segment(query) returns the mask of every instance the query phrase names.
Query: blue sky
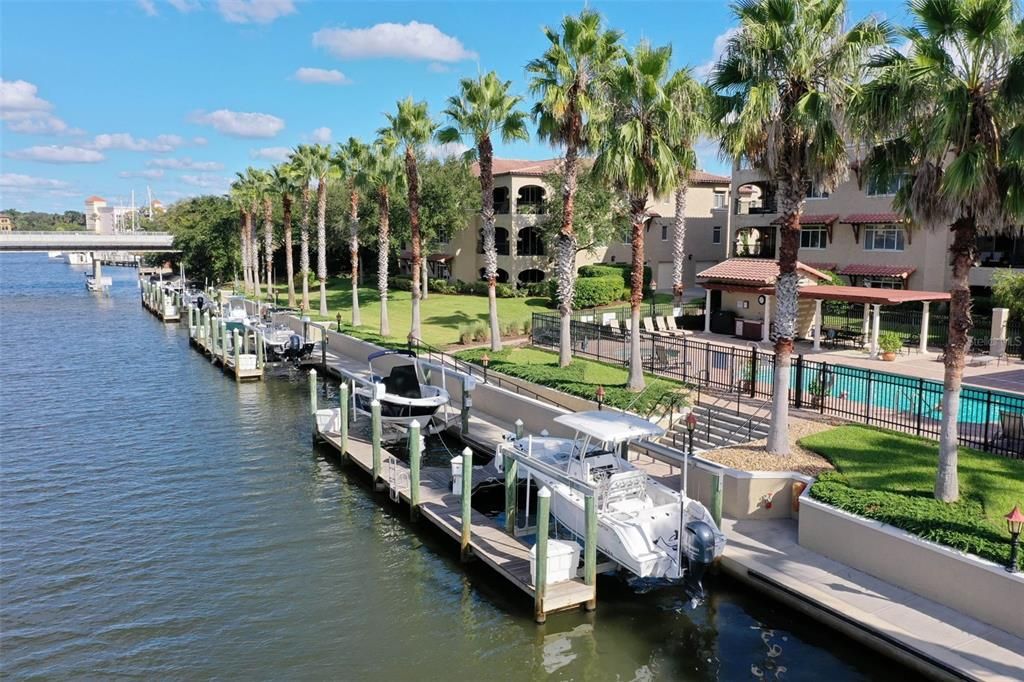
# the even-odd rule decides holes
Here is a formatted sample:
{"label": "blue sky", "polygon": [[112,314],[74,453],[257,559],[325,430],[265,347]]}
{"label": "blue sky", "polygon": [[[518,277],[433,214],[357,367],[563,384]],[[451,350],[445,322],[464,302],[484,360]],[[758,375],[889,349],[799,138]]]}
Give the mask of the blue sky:
{"label": "blue sky", "polygon": [[[0,208],[47,210],[82,209],[85,197],[96,193],[111,201],[144,200],[147,184],[164,204],[195,194],[223,192],[236,170],[276,163],[287,148],[309,141],[334,142],[355,135],[369,140],[400,97],[426,99],[437,116],[462,77],[493,69],[526,96],[525,63],[545,49],[542,25],[557,25],[564,14],[579,12],[580,2],[355,2],[303,0],[126,0],[88,1],[4,0],[0,8],[0,119]],[[732,23],[726,2],[707,0],[622,2],[590,2],[632,45],[640,39],[673,44],[676,66],[708,64]],[[902,17],[901,1],[851,1],[850,14]],[[546,145],[534,141],[496,148],[499,156],[544,159],[556,154]],[[699,149],[703,166],[712,172],[726,169],[708,144]]]}

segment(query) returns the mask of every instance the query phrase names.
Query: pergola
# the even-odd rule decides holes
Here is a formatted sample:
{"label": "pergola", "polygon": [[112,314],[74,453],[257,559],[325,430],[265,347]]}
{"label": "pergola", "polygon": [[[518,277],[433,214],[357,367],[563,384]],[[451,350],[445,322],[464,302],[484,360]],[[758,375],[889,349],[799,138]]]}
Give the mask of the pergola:
{"label": "pergola", "polygon": [[919,352],[926,353],[929,324],[929,307],[931,302],[940,301],[949,301],[951,297],[948,292],[920,291],[831,285],[803,286],[799,291],[799,297],[815,300],[815,309],[813,335],[813,346],[815,350],[820,350],[822,322],[822,301],[828,300],[864,304],[862,335],[866,340],[870,336],[870,351],[872,357],[877,357],[880,322],[880,310],[883,305],[895,305],[913,302],[922,302],[922,311],[919,342]]}

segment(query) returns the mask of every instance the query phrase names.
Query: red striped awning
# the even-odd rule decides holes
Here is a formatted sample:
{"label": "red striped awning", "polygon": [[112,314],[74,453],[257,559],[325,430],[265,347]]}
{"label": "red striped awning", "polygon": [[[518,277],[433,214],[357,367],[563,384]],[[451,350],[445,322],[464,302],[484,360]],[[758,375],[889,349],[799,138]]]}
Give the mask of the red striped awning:
{"label": "red striped awning", "polygon": [[887,265],[865,264],[851,264],[844,267],[838,274],[850,276],[883,276],[904,278],[905,279],[917,269],[913,266]]}
{"label": "red striped awning", "polygon": [[[814,215],[804,214],[800,216],[800,225],[830,225],[836,222],[840,216],[836,214]],[[773,221],[773,224],[784,224],[784,217],[780,217]]]}
{"label": "red striped awning", "polygon": [[897,224],[906,221],[903,217],[893,212],[882,212],[878,213],[871,213],[855,214],[849,215],[842,219],[842,223],[854,225],[867,224]]}

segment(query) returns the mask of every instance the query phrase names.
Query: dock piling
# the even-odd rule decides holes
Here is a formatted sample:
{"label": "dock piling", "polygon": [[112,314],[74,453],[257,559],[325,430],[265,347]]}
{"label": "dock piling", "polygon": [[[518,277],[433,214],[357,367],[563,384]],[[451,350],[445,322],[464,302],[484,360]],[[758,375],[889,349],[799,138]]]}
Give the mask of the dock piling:
{"label": "dock piling", "polygon": [[419,513],[421,449],[420,428],[418,421],[414,420],[409,424],[409,436],[410,480],[410,519],[414,521],[418,518]]}
{"label": "dock piling", "polygon": [[712,478],[711,485],[711,510],[712,517],[717,527],[721,527],[722,510],[723,476],[720,471],[717,475]]}
{"label": "dock piling", "polygon": [[464,437],[469,435],[470,421],[470,409],[472,406],[472,398],[467,386],[467,379],[464,375],[462,378],[462,394],[461,417],[461,435]]}
{"label": "dock piling", "polygon": [[239,377],[241,369],[241,349],[239,339],[240,334],[238,329],[232,329],[232,345],[234,364],[234,371],[237,379]]}
{"label": "dock piling", "polygon": [[[584,582],[589,586],[596,586],[597,546],[597,513],[595,495],[585,495],[585,535],[584,558]],[[585,606],[586,610],[593,611],[596,607],[596,598],[588,601]]]}
{"label": "dock piling", "polygon": [[341,444],[341,454],[344,459],[348,451],[348,399],[349,387],[346,382],[342,382],[339,387],[339,428]]}
{"label": "dock piling", "polygon": [[518,462],[513,459],[507,459],[504,464],[505,476],[505,528],[507,533],[514,535],[516,527],[518,480]]}
{"label": "dock piling", "polygon": [[461,501],[461,542],[460,555],[463,562],[469,560],[471,551],[470,544],[472,517],[471,501],[473,480],[472,470],[473,462],[473,454],[471,448],[467,447],[462,452],[462,482]]}
{"label": "dock piling", "polygon": [[311,369],[308,374],[309,397],[311,413],[315,415],[318,409],[317,394],[317,374],[315,369]]}
{"label": "dock piling", "polygon": [[515,431],[515,436],[518,440],[524,437],[524,423],[521,418],[517,418],[514,423]]}
{"label": "dock piling", "polygon": [[537,531],[535,549],[535,619],[538,624],[543,624],[546,620],[546,615],[544,607],[544,600],[546,589],[548,534],[551,492],[548,487],[543,487],[537,494]]}
{"label": "dock piling", "polygon": [[384,484],[381,480],[382,460],[381,452],[382,446],[381,442],[382,438],[381,407],[379,400],[374,399],[371,403],[371,419],[372,423],[371,427],[372,463],[372,476],[373,486],[375,491],[380,491],[384,489]]}
{"label": "dock piling", "polygon": [[264,356],[265,350],[262,331],[254,331],[254,340],[256,347],[257,367],[261,369],[265,366]]}

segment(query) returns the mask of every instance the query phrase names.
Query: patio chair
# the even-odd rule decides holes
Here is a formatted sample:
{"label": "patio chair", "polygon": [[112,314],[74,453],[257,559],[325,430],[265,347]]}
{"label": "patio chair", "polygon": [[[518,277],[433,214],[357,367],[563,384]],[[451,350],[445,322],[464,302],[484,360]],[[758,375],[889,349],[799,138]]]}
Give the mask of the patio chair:
{"label": "patio chair", "polygon": [[674,336],[687,336],[693,333],[690,331],[679,328],[676,323],[675,317],[667,316],[662,316],[657,319],[663,331]]}
{"label": "patio chair", "polygon": [[654,348],[655,354],[656,368],[663,370],[675,367],[680,366],[679,357],[680,350],[669,348],[655,344]]}
{"label": "patio chair", "polygon": [[623,335],[624,333],[620,324],[617,319],[613,319],[606,322],[605,326],[609,328],[615,335]]}
{"label": "patio chair", "polygon": [[643,317],[642,322],[643,330],[655,336],[671,336],[671,335],[658,329],[651,317]]}

